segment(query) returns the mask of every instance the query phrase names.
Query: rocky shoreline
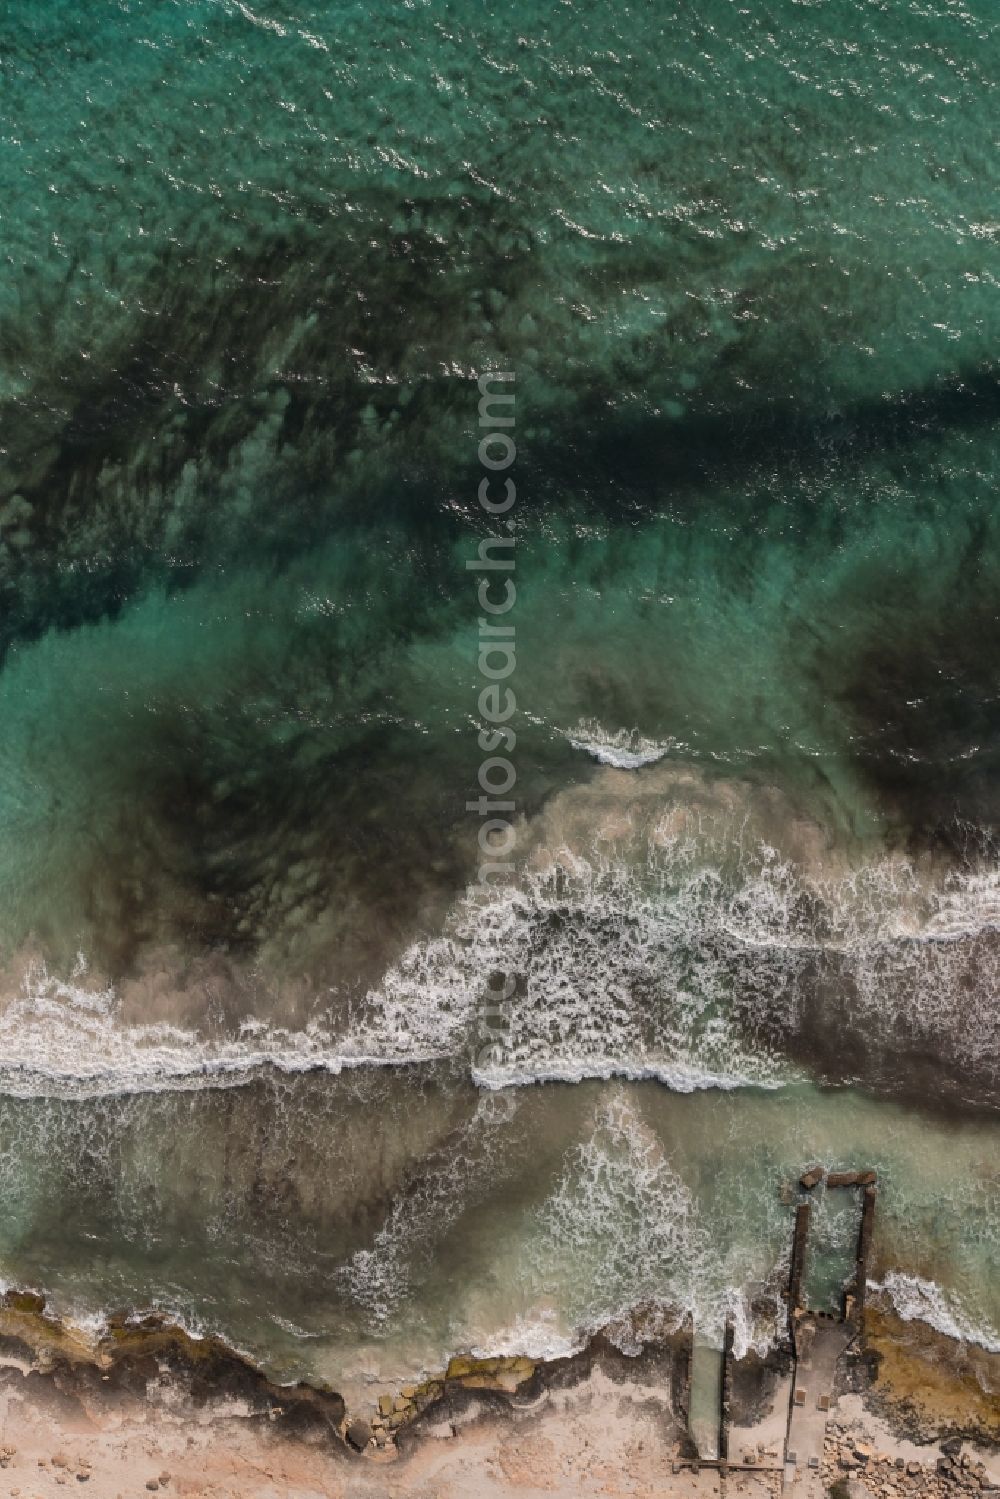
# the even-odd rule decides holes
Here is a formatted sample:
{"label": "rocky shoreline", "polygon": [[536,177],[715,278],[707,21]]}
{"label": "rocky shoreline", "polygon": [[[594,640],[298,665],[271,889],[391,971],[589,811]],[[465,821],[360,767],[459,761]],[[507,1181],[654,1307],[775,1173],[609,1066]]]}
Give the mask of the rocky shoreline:
{"label": "rocky shoreline", "polygon": [[485,1415],[535,1401],[546,1391],[578,1384],[598,1364],[625,1374],[649,1375],[659,1381],[674,1410],[683,1409],[690,1334],[685,1331],[648,1343],[636,1357],[623,1354],[603,1334],[596,1334],[578,1354],[548,1361],[519,1356],[478,1358],[457,1354],[440,1370],[422,1380],[376,1394],[366,1409],[349,1412],[339,1392],[303,1382],[287,1385],[275,1383],[247,1357],[213,1336],[197,1338],[159,1313],[110,1315],[100,1337],[90,1337],[50,1313],[44,1295],[13,1289],[0,1297],[0,1369],[16,1369],[36,1383],[47,1379],[64,1394],[103,1398],[124,1392],[134,1395],[165,1384],[196,1408],[219,1402],[239,1401],[247,1419],[264,1421],[284,1433],[331,1442],[347,1455],[393,1455],[418,1443],[429,1429],[481,1410]]}
{"label": "rocky shoreline", "polygon": [[[158,1314],[111,1317],[99,1337],[89,1337],[51,1315],[42,1296],[21,1290],[0,1298],[0,1378],[9,1397],[58,1411],[64,1424],[100,1429],[115,1411],[155,1426],[160,1419],[191,1430],[236,1423],[267,1448],[295,1446],[346,1472],[404,1472],[449,1442],[456,1451],[473,1428],[517,1431],[541,1413],[569,1409],[598,1384],[608,1399],[631,1400],[656,1430],[664,1458],[697,1471],[686,1429],[691,1337],[690,1327],[647,1344],[637,1356],[626,1355],[598,1333],[579,1354],[560,1359],[453,1357],[440,1371],[418,1382],[374,1393],[369,1407],[349,1411],[338,1392],[301,1383],[281,1386],[217,1338],[196,1338]],[[904,1323],[876,1296],[865,1310],[863,1329],[836,1391],[816,1480],[840,1499],[939,1499],[988,1491],[996,1485],[979,1456],[962,1451],[961,1443],[975,1441],[986,1453],[1000,1453],[1000,1357],[953,1341],[922,1324]],[[765,1358],[752,1354],[733,1365],[733,1417],[743,1435],[726,1482],[757,1480],[762,1492],[781,1488],[774,1431],[781,1431],[780,1390],[788,1358],[779,1346]]]}
{"label": "rocky shoreline", "polygon": [[249,1417],[276,1424],[284,1433],[326,1438],[339,1435],[346,1411],[340,1394],[302,1382],[283,1386],[272,1381],[249,1360],[216,1337],[196,1338],[160,1314],[112,1315],[99,1338],[92,1338],[48,1313],[44,1296],[24,1291],[8,1291],[0,1300],[0,1370],[16,1371],[35,1389],[48,1383],[61,1399],[84,1408],[105,1405],[125,1396],[158,1401],[166,1389],[181,1396],[194,1412],[212,1404],[238,1405]]}
{"label": "rocky shoreline", "polygon": [[943,1437],[961,1437],[1000,1452],[1000,1355],[949,1337],[918,1320],[905,1321],[887,1306],[885,1299],[878,1296],[866,1305],[863,1330],[864,1349],[873,1369],[865,1402],[888,1421],[892,1428],[919,1445]]}
{"label": "rocky shoreline", "polygon": [[957,1499],[961,1495],[976,1495],[1000,1491],[990,1478],[985,1463],[962,1451],[963,1441],[958,1437],[947,1439],[941,1444],[941,1455],[927,1461],[906,1457],[878,1449],[867,1437],[867,1430],[860,1422],[849,1425],[833,1422],[828,1433],[821,1470],[826,1486],[837,1499],[891,1499],[895,1496],[908,1496],[912,1499]]}

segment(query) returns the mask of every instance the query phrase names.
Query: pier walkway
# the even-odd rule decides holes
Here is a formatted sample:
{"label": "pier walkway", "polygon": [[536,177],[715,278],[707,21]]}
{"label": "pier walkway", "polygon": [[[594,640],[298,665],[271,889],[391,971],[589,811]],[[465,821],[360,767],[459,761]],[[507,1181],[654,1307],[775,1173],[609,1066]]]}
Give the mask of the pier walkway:
{"label": "pier walkway", "polygon": [[[825,1438],[835,1399],[838,1365],[860,1331],[873,1229],[877,1188],[874,1170],[829,1172],[817,1165],[804,1172],[800,1180],[802,1195],[796,1207],[787,1294],[789,1339],[792,1355],[792,1373],[779,1381],[771,1412],[754,1427],[730,1426],[731,1338],[728,1332],[723,1352],[694,1341],[689,1388],[688,1426],[698,1456],[674,1462],[675,1472],[685,1467],[718,1469],[722,1480],[729,1471],[781,1474],[781,1488],[793,1489],[793,1499],[824,1499],[822,1471]],[[823,1185],[824,1191],[860,1188],[859,1223],[853,1273],[844,1287],[839,1316],[809,1309],[805,1302],[805,1275],[815,1188]]]}
{"label": "pier walkway", "polygon": [[838,1363],[856,1335],[856,1327],[847,1322],[829,1318],[819,1319],[806,1313],[799,1318],[795,1333],[795,1364],[785,1457],[785,1486],[791,1485],[798,1499],[823,1499],[824,1489],[821,1471],[826,1433],[833,1401]]}

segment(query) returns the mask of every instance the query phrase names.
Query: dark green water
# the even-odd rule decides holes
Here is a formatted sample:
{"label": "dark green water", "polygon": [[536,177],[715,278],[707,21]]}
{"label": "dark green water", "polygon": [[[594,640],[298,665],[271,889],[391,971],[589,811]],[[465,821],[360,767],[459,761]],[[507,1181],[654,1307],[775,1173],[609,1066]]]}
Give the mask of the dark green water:
{"label": "dark green water", "polygon": [[[1000,31],[988,1],[777,0],[772,4],[315,4],[121,0],[95,5],[11,2],[0,20],[2,191],[0,306],[0,1085],[0,1275],[48,1286],[70,1311],[159,1303],[287,1368],[343,1379],[410,1370],[466,1345],[559,1346],[641,1304],[691,1312],[710,1332],[737,1305],[745,1339],[768,1337],[789,1229],[777,1186],[813,1155],[884,1170],[877,1273],[907,1313],[1000,1344],[1000,1100],[998,780],[1000,765],[996,129]],[[477,887],[478,603],[467,561],[497,528],[477,504],[480,374],[514,373],[516,627],[515,874],[487,893]],[[501,1046],[480,1044],[486,985],[499,972],[515,981]]]}

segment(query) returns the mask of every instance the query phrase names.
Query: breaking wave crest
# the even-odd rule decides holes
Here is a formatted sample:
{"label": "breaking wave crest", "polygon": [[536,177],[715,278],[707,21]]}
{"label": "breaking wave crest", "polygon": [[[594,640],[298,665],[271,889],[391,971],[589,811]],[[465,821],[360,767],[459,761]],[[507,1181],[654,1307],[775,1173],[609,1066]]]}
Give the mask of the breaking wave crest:
{"label": "breaking wave crest", "polygon": [[898,1271],[887,1272],[882,1281],[869,1281],[869,1291],[885,1294],[903,1321],[921,1321],[950,1338],[978,1345],[990,1353],[1000,1353],[1000,1331],[974,1318],[962,1307],[954,1294],[936,1284],[921,1277]]}
{"label": "breaking wave crest", "polygon": [[1000,872],[985,870],[933,878],[904,860],[887,858],[834,877],[804,869],[763,843],[709,855],[697,840],[659,832],[639,860],[563,851],[510,888],[469,892],[456,903],[441,933],[413,942],[363,999],[339,1007],[333,994],[308,1024],[295,1028],[258,1013],[210,1031],[167,1022],[125,1025],[114,987],[88,987],[84,963],[64,980],[35,963],[0,1016],[0,1090],[20,1097],[234,1085],[264,1067],[298,1071],[452,1060],[485,1089],[548,1080],[621,1077],[657,1079],[672,1089],[777,1087],[806,1074],[810,1041],[827,1027],[834,993],[837,1037],[899,1052],[928,1050],[974,1072],[985,1095],[1000,1075],[1000,1017],[992,998],[1000,984]]}
{"label": "breaking wave crest", "polygon": [[596,719],[584,719],[571,730],[561,732],[572,747],[590,755],[599,763],[616,769],[635,770],[658,762],[679,746],[676,740],[658,741],[643,735],[638,729],[607,730]]}
{"label": "breaking wave crest", "polygon": [[43,965],[32,965],[25,976],[21,993],[7,1005],[0,1019],[0,1091],[10,1096],[26,1098],[42,1096],[89,1098],[123,1093],[240,1085],[262,1068],[272,1067],[291,1072],[325,1068],[339,1072],[345,1061],[330,1050],[330,1036],[319,1023],[295,1032],[248,1017],[229,1037],[207,1037],[190,1028],[164,1023],[125,1025],[120,1020],[121,1002],[113,986],[94,989],[86,987],[86,965],[81,961],[68,981],[51,975]]}
{"label": "breaking wave crest", "polygon": [[832,1081],[838,1065],[853,1067],[858,1053],[933,1053],[944,1063],[973,1069],[985,1096],[1000,1076],[1000,1017],[992,1000],[1000,981],[996,911],[1000,877],[995,871],[932,878],[905,860],[887,858],[835,877],[805,871],[763,843],[739,852],[737,863],[707,858],[694,840],[670,838],[651,844],[645,864],[569,853],[523,878],[519,887],[461,901],[442,936],[412,945],[369,997],[360,1031],[382,1058],[448,1053],[469,1056],[475,1080],[488,1088],[539,1080],[621,1077],[654,1077],[680,1092],[702,1087],[781,1087],[815,1062]]}

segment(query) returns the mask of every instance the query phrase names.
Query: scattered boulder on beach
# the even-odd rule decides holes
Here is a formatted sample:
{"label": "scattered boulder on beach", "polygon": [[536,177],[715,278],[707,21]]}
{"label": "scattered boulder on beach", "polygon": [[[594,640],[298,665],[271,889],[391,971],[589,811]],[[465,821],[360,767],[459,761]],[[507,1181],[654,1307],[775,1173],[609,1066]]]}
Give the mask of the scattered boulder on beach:
{"label": "scattered boulder on beach", "polygon": [[350,1422],[347,1429],[346,1438],[350,1446],[359,1452],[366,1450],[371,1440],[372,1434],[371,1426],[364,1420],[359,1418]]}

